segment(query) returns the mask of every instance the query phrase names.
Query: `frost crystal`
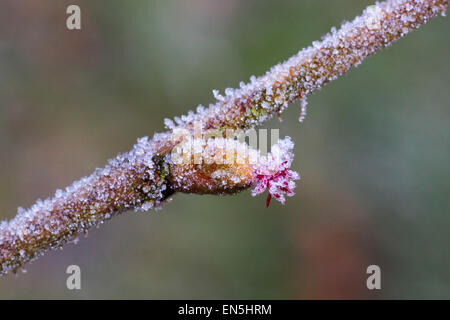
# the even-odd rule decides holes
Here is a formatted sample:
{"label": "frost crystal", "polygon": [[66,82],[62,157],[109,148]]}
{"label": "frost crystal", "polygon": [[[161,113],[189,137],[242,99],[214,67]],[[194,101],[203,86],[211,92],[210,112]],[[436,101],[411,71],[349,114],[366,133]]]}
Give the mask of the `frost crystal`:
{"label": "frost crystal", "polygon": [[299,122],[303,122],[306,117],[307,113],[307,102],[306,97],[302,97],[300,100],[301,108],[301,114],[300,112]]}

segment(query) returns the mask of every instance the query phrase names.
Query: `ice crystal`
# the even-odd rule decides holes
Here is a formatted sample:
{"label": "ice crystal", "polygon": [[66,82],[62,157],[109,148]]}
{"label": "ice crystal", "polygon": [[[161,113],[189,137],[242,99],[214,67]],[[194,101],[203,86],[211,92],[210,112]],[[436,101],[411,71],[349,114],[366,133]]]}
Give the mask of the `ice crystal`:
{"label": "ice crystal", "polygon": [[301,109],[300,113],[299,122],[303,122],[306,117],[307,113],[307,107],[308,101],[307,103],[306,97],[301,97],[300,102],[301,105]]}

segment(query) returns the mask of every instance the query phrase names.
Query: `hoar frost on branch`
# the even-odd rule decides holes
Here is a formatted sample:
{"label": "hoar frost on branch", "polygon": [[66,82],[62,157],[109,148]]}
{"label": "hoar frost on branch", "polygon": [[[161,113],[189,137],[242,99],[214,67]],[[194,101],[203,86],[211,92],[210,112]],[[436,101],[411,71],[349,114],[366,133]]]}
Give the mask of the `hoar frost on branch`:
{"label": "hoar frost on branch", "polygon": [[[187,144],[185,137],[176,137],[173,133],[180,128],[195,136],[194,122],[200,121],[205,130],[248,130],[284,111],[291,102],[301,99],[300,122],[306,117],[306,96],[359,64],[367,57],[386,47],[438,14],[444,15],[450,0],[388,0],[368,7],[363,13],[352,21],[343,23],[339,30],[332,28],[330,33],[282,63],[273,67],[264,75],[257,78],[252,76],[247,84],[241,82],[239,89],[225,89],[225,96],[214,90],[215,103],[206,108],[199,106],[196,113],[191,112],[180,118],[165,121],[168,132],[155,134],[152,139],[140,138],[132,150],[113,159],[102,169],[96,169],[92,175],[75,182],[64,190],[57,190],[53,197],[45,200],[39,200],[29,209],[19,208],[16,218],[0,223],[0,276],[15,270],[49,250],[61,247],[68,242],[76,242],[78,235],[87,233],[88,229],[101,224],[115,215],[131,209],[140,210],[158,208],[176,192],[200,194],[233,194],[251,187],[253,196],[268,190],[267,205],[272,197],[284,203],[284,195],[292,196],[298,174],[291,169],[293,143],[289,138],[279,141],[268,155],[262,155],[241,143],[225,137],[210,140],[186,139],[191,143],[194,157],[196,152],[219,161],[210,161],[179,163],[172,159],[174,148]],[[228,152],[235,154],[235,162],[226,161]],[[224,149],[224,145],[232,146]]]}

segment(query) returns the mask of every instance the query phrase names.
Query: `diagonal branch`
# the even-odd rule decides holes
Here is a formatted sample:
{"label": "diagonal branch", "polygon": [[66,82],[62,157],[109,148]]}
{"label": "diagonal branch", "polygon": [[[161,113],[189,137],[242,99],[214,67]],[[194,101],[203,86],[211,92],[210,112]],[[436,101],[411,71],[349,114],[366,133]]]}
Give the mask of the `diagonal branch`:
{"label": "diagonal branch", "polygon": [[[17,216],[9,222],[0,223],[0,275],[16,270],[50,249],[61,247],[66,243],[75,240],[78,235],[122,212],[130,209],[141,210],[158,207],[177,191],[191,193],[232,194],[254,186],[254,194],[262,192],[267,186],[271,195],[284,202],[283,192],[292,195],[293,181],[299,177],[288,168],[292,159],[292,143],[286,139],[278,148],[286,154],[278,162],[269,157],[263,158],[257,155],[258,161],[252,164],[207,164],[191,165],[175,164],[170,153],[181,141],[172,134],[181,129],[191,134],[195,132],[194,124],[200,121],[205,130],[246,129],[252,128],[285,110],[290,102],[300,98],[302,102],[301,121],[306,113],[306,96],[359,64],[367,57],[389,45],[438,14],[444,14],[450,0],[389,0],[369,7],[351,22],[344,23],[338,31],[334,27],[330,33],[281,64],[275,66],[264,75],[258,78],[252,77],[249,84],[241,83],[239,90],[227,89],[224,97],[214,90],[217,102],[206,109],[199,105],[196,113],[165,121],[168,132],[157,134],[150,140],[141,138],[130,152],[118,156],[101,169],[97,169],[92,175],[75,182],[64,190],[58,190],[53,197],[43,201],[39,200],[28,210],[19,208]],[[203,150],[210,149],[214,153],[221,149],[221,143],[202,142],[198,146]],[[233,150],[239,155],[239,145],[235,145]]]}

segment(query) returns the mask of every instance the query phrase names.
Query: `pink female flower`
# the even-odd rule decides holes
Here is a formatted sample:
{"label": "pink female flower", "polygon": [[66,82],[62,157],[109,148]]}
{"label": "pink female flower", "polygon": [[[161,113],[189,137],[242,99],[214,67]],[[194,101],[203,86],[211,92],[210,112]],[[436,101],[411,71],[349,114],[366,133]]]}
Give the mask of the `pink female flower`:
{"label": "pink female flower", "polygon": [[290,166],[293,159],[293,155],[292,151],[294,145],[291,138],[287,137],[272,147],[272,152],[266,157],[261,158],[258,167],[255,171],[255,186],[252,192],[253,197],[263,192],[267,189],[268,193],[266,204],[268,208],[272,197],[284,204],[285,200],[284,194],[292,197],[294,194],[293,190],[297,184],[293,181],[301,178],[298,173],[290,169]]}

